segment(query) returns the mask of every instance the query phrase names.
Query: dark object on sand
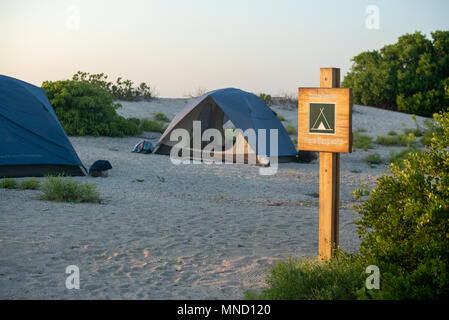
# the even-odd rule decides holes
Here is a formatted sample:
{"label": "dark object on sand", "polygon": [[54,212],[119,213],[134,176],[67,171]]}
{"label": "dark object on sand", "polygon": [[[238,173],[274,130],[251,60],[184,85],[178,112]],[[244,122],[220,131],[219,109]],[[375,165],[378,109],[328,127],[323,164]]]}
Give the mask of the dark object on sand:
{"label": "dark object on sand", "polygon": [[309,151],[298,151],[298,162],[305,163],[309,163],[317,159],[317,156],[315,152]]}
{"label": "dark object on sand", "polygon": [[152,142],[148,140],[141,140],[140,142],[136,144],[132,151],[133,152],[139,153],[143,153],[147,154],[148,153],[152,153],[154,149],[154,146]]}
{"label": "dark object on sand", "polygon": [[97,160],[97,161],[93,163],[91,167],[89,169],[89,175],[93,177],[98,177],[102,176],[103,177],[107,177],[107,170],[112,169],[112,167],[109,161],[105,160]]}

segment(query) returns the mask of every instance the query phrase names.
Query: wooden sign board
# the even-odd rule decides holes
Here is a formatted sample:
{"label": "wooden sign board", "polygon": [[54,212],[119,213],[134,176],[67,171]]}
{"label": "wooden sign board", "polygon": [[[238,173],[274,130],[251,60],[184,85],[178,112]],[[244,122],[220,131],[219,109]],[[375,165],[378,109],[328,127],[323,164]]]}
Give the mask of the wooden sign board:
{"label": "wooden sign board", "polygon": [[298,150],[342,153],[352,153],[352,90],[349,88],[298,88]]}

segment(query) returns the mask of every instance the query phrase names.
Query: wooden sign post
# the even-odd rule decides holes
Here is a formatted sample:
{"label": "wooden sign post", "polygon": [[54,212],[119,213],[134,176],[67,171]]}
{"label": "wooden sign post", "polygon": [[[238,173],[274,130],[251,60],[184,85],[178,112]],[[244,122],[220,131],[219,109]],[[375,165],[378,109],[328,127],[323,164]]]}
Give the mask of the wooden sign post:
{"label": "wooden sign post", "polygon": [[339,239],[339,191],[340,169],[340,152],[352,153],[352,90],[348,88],[340,88],[340,68],[320,68],[320,88],[298,88],[298,150],[320,151],[319,200],[319,260],[328,260],[334,255],[334,249],[338,247]]}

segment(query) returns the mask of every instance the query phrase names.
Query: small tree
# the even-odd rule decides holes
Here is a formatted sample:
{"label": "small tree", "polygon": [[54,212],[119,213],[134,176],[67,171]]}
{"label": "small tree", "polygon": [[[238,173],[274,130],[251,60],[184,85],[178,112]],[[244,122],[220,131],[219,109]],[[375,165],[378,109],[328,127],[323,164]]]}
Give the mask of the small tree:
{"label": "small tree", "polygon": [[114,103],[114,98],[104,89],[92,84],[86,82],[65,80],[53,82],[49,81],[45,81],[42,85],[63,127],[68,135],[95,135],[112,136],[135,135],[143,131],[136,122],[118,115],[116,111],[122,105]]}
{"label": "small tree", "polygon": [[363,52],[353,58],[353,65],[351,70],[346,76],[341,86],[353,88],[355,103],[367,105],[371,105],[403,112],[426,116],[432,116],[433,113],[445,110],[449,105],[449,31],[436,31],[432,34],[432,40],[427,39],[424,35],[418,32],[401,36],[395,44],[385,46],[379,50]]}

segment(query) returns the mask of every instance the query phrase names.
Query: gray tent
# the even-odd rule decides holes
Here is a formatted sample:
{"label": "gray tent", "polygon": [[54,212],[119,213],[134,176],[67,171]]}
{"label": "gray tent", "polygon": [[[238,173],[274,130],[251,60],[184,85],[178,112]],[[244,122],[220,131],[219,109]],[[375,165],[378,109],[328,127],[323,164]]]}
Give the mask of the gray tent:
{"label": "gray tent", "polygon": [[[255,157],[258,163],[268,163],[270,156],[270,142],[269,129],[278,129],[278,159],[280,162],[291,161],[296,161],[297,157],[297,151],[295,147],[281,122],[270,108],[260,99],[256,95],[238,89],[228,88],[209,92],[194,100],[177,114],[161,137],[157,144],[154,152],[160,154],[169,154],[171,149],[178,141],[170,141],[170,135],[176,128],[183,128],[190,132],[192,138],[193,126],[193,121],[201,121],[201,135],[206,129],[213,128],[220,130],[223,134],[223,125],[229,120],[239,129],[243,132],[248,129],[254,129],[255,133],[260,129],[266,129],[265,146],[266,144],[266,150],[259,150],[259,138],[257,135],[255,140],[239,134],[234,138],[234,145],[230,148],[221,150],[223,157],[232,156],[234,161],[240,152],[244,154],[245,163],[250,155]],[[220,141],[216,144],[223,145],[227,145],[225,141]],[[194,145],[191,141],[190,146]],[[194,152],[192,150],[191,157]]]}

